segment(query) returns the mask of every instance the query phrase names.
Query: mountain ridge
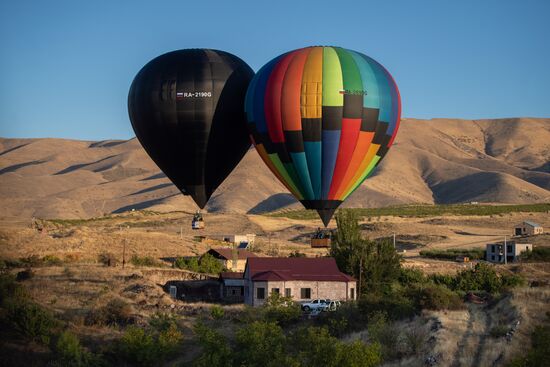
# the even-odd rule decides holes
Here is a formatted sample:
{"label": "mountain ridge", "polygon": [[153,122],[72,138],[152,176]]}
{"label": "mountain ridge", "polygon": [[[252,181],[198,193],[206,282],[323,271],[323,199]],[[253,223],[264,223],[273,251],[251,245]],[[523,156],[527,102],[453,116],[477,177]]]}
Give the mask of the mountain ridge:
{"label": "mountain ridge", "polygon": [[[550,118],[509,118],[505,119],[464,120],[454,119],[403,119],[395,143],[372,177],[366,180],[349,198],[343,206],[352,207],[382,206],[413,203],[453,203],[473,201],[499,203],[530,203],[550,201]],[[136,139],[92,141],[51,138],[0,138],[0,202],[4,209],[1,217],[85,218],[134,209],[149,209],[159,211],[193,211],[197,208],[190,198],[181,194],[148,157]],[[216,191],[205,209],[212,212],[258,213],[289,207],[301,207],[271,173],[254,150],[250,149],[232,173]]]}

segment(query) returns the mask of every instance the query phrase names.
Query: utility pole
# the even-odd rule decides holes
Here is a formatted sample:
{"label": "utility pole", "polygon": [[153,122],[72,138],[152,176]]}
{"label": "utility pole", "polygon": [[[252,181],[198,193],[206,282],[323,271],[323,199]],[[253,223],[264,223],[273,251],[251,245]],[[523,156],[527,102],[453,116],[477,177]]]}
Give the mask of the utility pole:
{"label": "utility pole", "polygon": [[394,231],[393,233],[393,246],[395,250],[396,248],[396,235]]}
{"label": "utility pole", "polygon": [[124,238],[123,241],[123,253],[122,268],[124,269],[126,260],[125,262],[126,246],[126,238]]}
{"label": "utility pole", "polygon": [[183,240],[183,226],[180,226],[180,240]]}

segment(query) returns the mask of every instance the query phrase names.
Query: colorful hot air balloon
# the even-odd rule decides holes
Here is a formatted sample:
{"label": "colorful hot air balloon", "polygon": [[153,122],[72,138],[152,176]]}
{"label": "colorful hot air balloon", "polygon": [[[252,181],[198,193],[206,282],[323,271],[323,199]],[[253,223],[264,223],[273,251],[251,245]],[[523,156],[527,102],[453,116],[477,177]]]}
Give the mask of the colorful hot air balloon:
{"label": "colorful hot air balloon", "polygon": [[244,110],[244,100],[247,88],[254,74],[251,68],[239,58],[227,52],[205,49],[187,49],[167,53],[154,59],[144,66],[136,76],[131,86],[128,98],[128,109],[133,128],[140,142],[150,156],[171,181],[185,194],[191,195],[199,207],[203,208],[212,194],[240,161],[250,146]]}
{"label": "colorful hot air balloon", "polygon": [[272,60],[260,69],[251,82],[247,92],[245,106],[250,134],[254,145],[265,163],[294,196],[307,208],[317,210],[326,227],[337,208],[369,175],[384,156],[392,144],[398,130],[401,109],[399,91],[392,77],[384,67],[371,58],[358,52],[338,47],[308,47],[286,53]]}

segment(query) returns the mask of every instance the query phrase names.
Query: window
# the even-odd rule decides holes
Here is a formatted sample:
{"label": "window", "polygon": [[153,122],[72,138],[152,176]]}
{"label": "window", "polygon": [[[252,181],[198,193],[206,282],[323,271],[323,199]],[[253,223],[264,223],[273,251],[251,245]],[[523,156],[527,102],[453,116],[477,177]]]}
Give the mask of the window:
{"label": "window", "polygon": [[350,299],[354,300],[355,298],[355,290],[354,288],[350,288]]}
{"label": "window", "polygon": [[265,297],[265,288],[261,287],[259,288],[257,288],[257,299],[264,299]]}
{"label": "window", "polygon": [[291,294],[291,288],[285,288],[285,297],[289,297],[293,296]]}
{"label": "window", "polygon": [[301,299],[310,299],[311,297],[311,288],[301,288]]}
{"label": "window", "polygon": [[496,251],[495,246],[496,245],[491,245],[491,252],[494,253],[496,252],[495,249]]}
{"label": "window", "polygon": [[492,255],[491,257],[491,261],[492,259],[494,262],[495,258],[495,255]]}
{"label": "window", "polygon": [[507,245],[507,253],[511,253],[512,251],[512,245]]}
{"label": "window", "polygon": [[272,293],[275,294],[280,294],[280,289],[278,288],[272,288]]}

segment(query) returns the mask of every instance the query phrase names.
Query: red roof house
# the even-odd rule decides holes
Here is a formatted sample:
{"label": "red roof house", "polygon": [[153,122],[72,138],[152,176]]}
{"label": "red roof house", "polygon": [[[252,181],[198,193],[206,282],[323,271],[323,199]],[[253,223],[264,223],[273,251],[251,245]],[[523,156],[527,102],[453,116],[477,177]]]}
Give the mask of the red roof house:
{"label": "red roof house", "polygon": [[313,299],[350,300],[355,300],[356,279],[343,273],[338,269],[335,259],[327,257],[317,258],[279,258],[253,257],[248,259],[244,274],[244,295],[245,303],[256,306],[263,304],[270,293],[277,293],[292,298],[297,301],[305,301]]}

